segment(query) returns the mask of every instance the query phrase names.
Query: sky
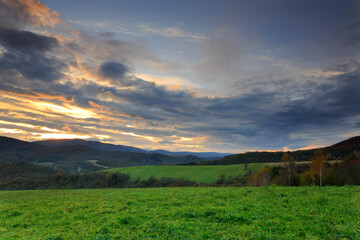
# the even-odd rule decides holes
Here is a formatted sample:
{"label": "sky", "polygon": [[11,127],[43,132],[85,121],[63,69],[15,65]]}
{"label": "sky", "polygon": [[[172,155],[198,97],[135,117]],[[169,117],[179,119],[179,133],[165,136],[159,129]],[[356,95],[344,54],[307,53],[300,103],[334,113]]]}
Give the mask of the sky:
{"label": "sky", "polygon": [[32,0],[0,0],[0,135],[31,141],[50,139],[78,138],[132,146],[151,150],[160,149],[172,151],[212,151],[233,153],[263,150],[287,150],[306,149],[330,145],[350,137],[360,135],[360,0],[333,0],[172,0],[135,1],[55,0],[38,1]]}

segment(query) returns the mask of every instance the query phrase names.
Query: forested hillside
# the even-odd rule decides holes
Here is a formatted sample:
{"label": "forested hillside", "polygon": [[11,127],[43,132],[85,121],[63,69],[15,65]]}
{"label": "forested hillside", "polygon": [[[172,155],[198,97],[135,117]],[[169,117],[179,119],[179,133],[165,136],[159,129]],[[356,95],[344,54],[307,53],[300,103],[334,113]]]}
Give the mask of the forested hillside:
{"label": "forested hillside", "polygon": [[[330,154],[330,159],[341,159],[355,151],[360,150],[360,135],[335,144],[328,147],[316,149],[294,151],[290,153],[295,159],[297,161],[308,161],[314,154],[317,150],[322,149],[326,153]],[[224,165],[235,164],[269,162],[280,162],[282,157],[284,153],[282,150],[278,152],[250,152],[232,155],[226,156],[222,159],[218,160],[203,162],[201,163],[204,164]]]}

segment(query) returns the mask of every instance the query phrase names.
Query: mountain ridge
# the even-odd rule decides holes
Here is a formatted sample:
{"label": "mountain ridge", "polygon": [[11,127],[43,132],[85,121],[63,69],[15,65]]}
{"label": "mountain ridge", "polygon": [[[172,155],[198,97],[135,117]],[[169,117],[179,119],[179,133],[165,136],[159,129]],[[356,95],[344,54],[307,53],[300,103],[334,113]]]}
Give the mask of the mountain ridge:
{"label": "mountain ridge", "polygon": [[106,151],[122,151],[126,152],[149,153],[158,153],[168,155],[181,155],[183,156],[192,155],[203,158],[221,158],[227,155],[231,155],[232,153],[205,152],[191,152],[185,151],[173,152],[165,150],[160,149],[156,150],[146,150],[135,147],[130,146],[120,145],[113,144],[96,141],[89,141],[81,139],[53,139],[51,140],[36,141],[32,142],[43,146],[50,147],[66,146],[75,145],[82,145],[94,148],[99,150]]}

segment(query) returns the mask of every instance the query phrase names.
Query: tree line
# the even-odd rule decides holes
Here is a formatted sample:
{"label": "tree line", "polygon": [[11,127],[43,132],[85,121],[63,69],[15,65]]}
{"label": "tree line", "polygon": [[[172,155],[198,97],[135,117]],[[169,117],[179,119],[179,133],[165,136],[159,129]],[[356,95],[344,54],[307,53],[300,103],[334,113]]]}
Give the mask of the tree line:
{"label": "tree line", "polygon": [[145,180],[136,179],[132,180],[130,179],[130,175],[121,173],[101,172],[97,172],[95,173],[74,174],[58,173],[54,175],[40,177],[29,179],[16,179],[6,182],[0,182],[0,190],[31,190],[54,189],[79,189],[84,188],[88,189],[93,188],[137,188],[160,187],[177,187],[196,186],[196,182],[180,178],[168,178],[164,177],[158,179],[154,177],[150,177]]}
{"label": "tree line", "polygon": [[[325,154],[323,150],[316,150],[314,155],[310,160],[310,164],[296,164],[296,159],[288,153],[284,153],[281,159],[282,161],[282,166],[272,167],[265,167],[254,173],[249,175],[247,181],[247,186],[265,186],[270,184],[274,184],[284,186],[299,186],[316,185],[320,186],[331,185],[339,186],[348,185],[360,185],[360,151],[355,151],[347,156],[342,160],[332,165],[326,161],[332,156],[329,154]],[[224,184],[233,184],[228,178],[228,181],[224,181]]]}

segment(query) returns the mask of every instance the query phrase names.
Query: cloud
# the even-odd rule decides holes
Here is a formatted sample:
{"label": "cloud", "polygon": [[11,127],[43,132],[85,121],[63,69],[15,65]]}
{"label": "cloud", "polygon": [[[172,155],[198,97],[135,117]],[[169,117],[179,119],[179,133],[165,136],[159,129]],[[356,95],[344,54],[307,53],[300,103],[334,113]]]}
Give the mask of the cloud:
{"label": "cloud", "polygon": [[139,25],[139,28],[145,32],[157,35],[164,37],[173,39],[176,38],[183,38],[192,41],[197,42],[201,42],[207,39],[206,38],[205,36],[193,34],[185,32],[182,28],[183,23],[181,22],[176,25],[177,26],[165,28],[154,28],[144,24]]}
{"label": "cloud", "polygon": [[354,59],[350,59],[345,61],[329,64],[328,66],[324,67],[323,72],[328,72],[328,71],[332,72],[336,72],[345,73],[354,71],[358,69],[360,69],[360,62]]}
{"label": "cloud", "polygon": [[117,39],[105,37],[100,39],[99,43],[102,47],[103,50],[106,50],[108,58],[112,59],[113,61],[117,61],[129,65],[144,68],[172,74],[181,71],[181,66],[178,65],[171,62],[167,62],[165,61],[155,54],[151,52],[142,45],[124,41]]}
{"label": "cloud", "polygon": [[51,11],[47,6],[40,2],[36,0],[0,0],[0,21],[1,25],[13,27],[23,27],[27,26],[38,27],[52,27],[61,22],[60,15],[57,11]]}
{"label": "cloud", "polygon": [[251,55],[248,53],[251,51],[258,40],[253,35],[236,33],[237,30],[234,29],[233,23],[230,23],[229,26],[215,29],[213,35],[207,40],[203,42],[202,48],[205,56],[200,61],[193,64],[192,69],[196,75],[197,80],[208,84],[210,83],[214,85],[217,90],[221,90],[228,89],[232,83],[250,77],[251,69],[245,64],[250,61]]}
{"label": "cloud", "polygon": [[[129,30],[127,26],[121,22],[120,22],[113,20],[107,19],[103,21],[94,20],[88,19],[84,20],[68,20],[68,23],[72,24],[79,28],[83,29],[87,31],[92,31],[95,29],[100,32],[104,32],[104,34],[114,35],[116,33],[125,34],[127,35],[138,36],[139,34],[135,32]],[[109,29],[111,29],[111,32],[109,32]]]}
{"label": "cloud", "polygon": [[124,78],[129,71],[129,69],[124,65],[120,63],[111,61],[109,61],[104,63],[100,66],[100,70],[99,71],[102,76],[113,79],[120,79]]}
{"label": "cloud", "polygon": [[40,35],[27,31],[21,31],[11,28],[4,27],[0,26],[0,43],[6,48],[11,51],[42,52],[48,51],[54,48],[59,46],[58,41],[54,38]]}
{"label": "cloud", "polygon": [[18,72],[28,79],[35,79],[47,82],[57,80],[64,76],[63,71],[67,65],[55,57],[47,55],[49,51],[59,47],[58,41],[54,38],[40,35],[27,31],[21,31],[14,29],[0,26],[0,44],[5,50],[0,59],[0,71],[5,75],[16,75]]}
{"label": "cloud", "polygon": [[[113,130],[115,121],[122,120],[126,122],[115,128],[120,132],[131,132],[135,135],[153,137],[152,139],[165,139],[169,134],[174,135],[192,137],[201,136],[205,137],[202,143],[215,148],[220,145],[226,149],[249,148],[261,142],[262,148],[277,149],[279,145],[303,147],[292,136],[306,132],[317,133],[329,128],[338,129],[349,119],[360,115],[360,111],[356,110],[360,95],[359,90],[359,71],[355,71],[327,79],[326,83],[316,85],[315,90],[300,100],[294,100],[284,97],[278,98],[278,92],[255,92],[232,97],[200,97],[190,91],[182,90],[170,90],[145,81],[141,79],[127,79],[124,84],[129,87],[131,81],[133,81],[130,89],[122,89],[122,87],[106,87],[95,83],[78,86],[76,91],[66,92],[67,87],[58,85],[57,90],[63,95],[72,95],[75,104],[83,103],[86,108],[97,113],[103,121],[99,122],[80,119],[72,120],[74,126],[78,126],[76,131],[78,135],[105,134],[113,134],[115,140],[117,135]],[[125,128],[127,121],[147,124],[150,128],[141,129],[137,127],[130,130]],[[84,129],[80,127],[96,123],[96,130]],[[48,128],[62,129],[52,124],[53,120],[49,119]],[[356,120],[353,125],[349,125],[347,129],[356,128]],[[171,130],[159,131],[162,127],[169,130],[169,126],[174,126]],[[64,125],[68,120],[61,117],[61,121]],[[307,136],[310,143],[315,138]],[[90,105],[86,105],[86,101],[94,102]],[[272,141],[276,135],[277,141]],[[48,89],[55,88],[55,84]],[[28,121],[29,125],[34,122]],[[301,141],[307,138],[302,137]]]}
{"label": "cloud", "polygon": [[0,70],[2,73],[7,72],[7,73],[12,72],[15,74],[19,73],[29,80],[38,80],[46,82],[57,80],[63,77],[64,75],[61,70],[65,68],[65,64],[58,60],[54,58],[48,58],[43,56],[39,54],[23,55],[14,54],[10,53],[5,53],[0,60]]}

